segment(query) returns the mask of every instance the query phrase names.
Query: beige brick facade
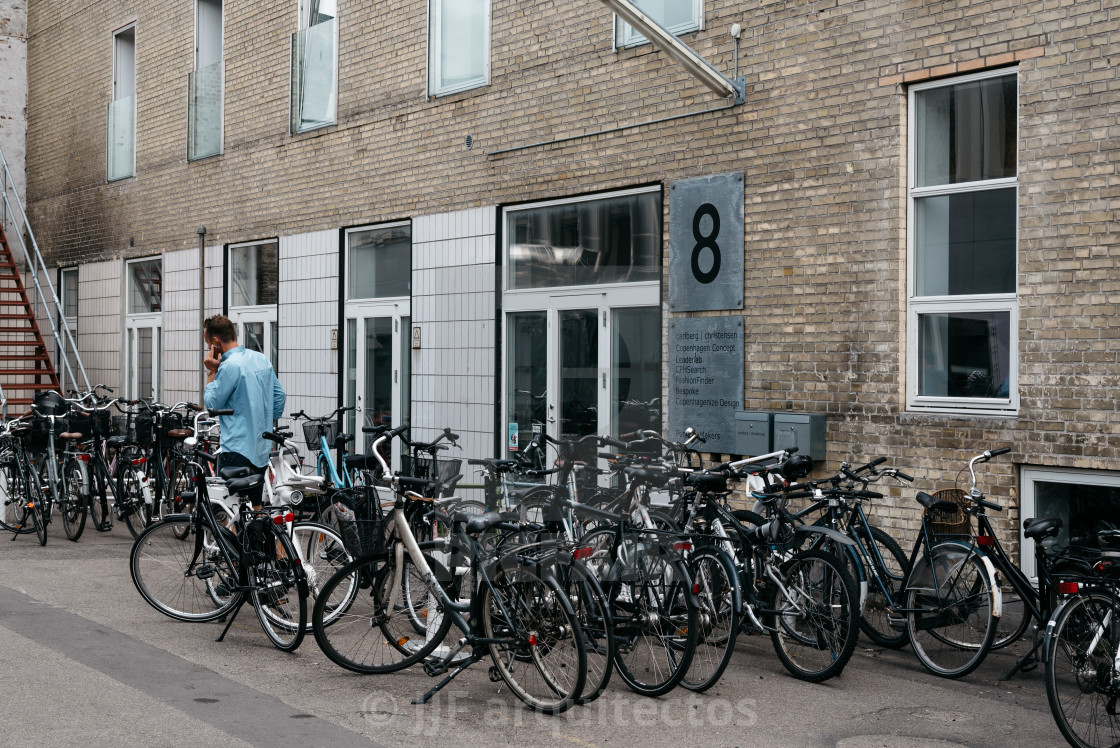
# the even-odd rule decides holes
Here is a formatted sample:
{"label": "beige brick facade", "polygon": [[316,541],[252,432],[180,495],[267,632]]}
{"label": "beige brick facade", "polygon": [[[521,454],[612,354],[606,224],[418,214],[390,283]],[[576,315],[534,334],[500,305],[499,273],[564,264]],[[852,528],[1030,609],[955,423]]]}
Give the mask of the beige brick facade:
{"label": "beige brick facade", "polygon": [[[185,158],[187,76],[193,65],[193,5],[165,0],[119,0],[90,4],[43,0],[30,6],[27,170],[31,220],[52,265],[191,249],[203,224],[210,243],[222,244],[625,187],[738,170],[745,173],[745,408],[828,413],[829,463],[888,455],[929,490],[950,485],[966,456],[988,446],[1013,445],[1013,455],[991,464],[985,484],[993,498],[1010,505],[1003,527],[1017,527],[1018,465],[1120,469],[1120,272],[1115,228],[1120,201],[1120,75],[1120,3],[1031,2],[705,1],[704,28],[683,38],[723,72],[733,70],[732,22],[743,26],[738,68],[746,80],[746,103],[736,108],[498,155],[488,152],[712,108],[723,104],[663,54],[649,47],[613,50],[611,13],[596,0],[493,1],[490,85],[444,98],[426,98],[427,3],[341,1],[337,125],[301,135],[288,134],[290,35],[297,26],[297,0],[225,3],[225,154],[189,164]],[[906,412],[904,391],[906,316],[906,85],[1011,64],[1019,69],[1019,412],[1017,417],[948,417]],[[105,127],[112,73],[112,31],[136,23],[138,113],[135,178],[105,184]],[[914,503],[899,501],[889,512],[905,525],[917,517]]]}

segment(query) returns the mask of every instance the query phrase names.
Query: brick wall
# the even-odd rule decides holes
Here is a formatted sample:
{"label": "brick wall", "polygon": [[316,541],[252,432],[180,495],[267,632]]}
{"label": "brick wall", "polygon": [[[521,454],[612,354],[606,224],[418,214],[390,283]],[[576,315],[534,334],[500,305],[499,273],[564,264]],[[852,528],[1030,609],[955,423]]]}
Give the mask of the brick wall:
{"label": "brick wall", "polygon": [[[1115,313],[1120,296],[1115,233],[1120,96],[1114,69],[1116,8],[1069,1],[961,4],[765,0],[749,6],[724,0],[705,2],[705,29],[683,37],[722,71],[732,71],[731,22],[743,24],[739,66],[747,80],[747,103],[734,109],[489,157],[491,151],[709,108],[723,103],[660,53],[648,47],[612,50],[611,15],[599,3],[567,0],[532,5],[494,0],[491,85],[440,99],[425,99],[425,4],[362,0],[341,5],[338,124],[308,134],[288,135],[289,34],[297,28],[295,0],[227,4],[225,154],[191,164],[185,162],[186,78],[192,63],[192,6],[157,0],[120,0],[80,6],[55,0],[30,7],[28,181],[34,224],[50,254],[60,263],[191,247],[199,223],[220,243],[312,232],[336,233],[336,228],[737,170],[745,172],[746,327],[745,404],[750,409],[786,409],[829,414],[829,462],[889,454],[927,489],[948,485],[969,452],[1008,443],[1016,452],[989,466],[987,487],[996,498],[1013,504],[1018,492],[1016,463],[1105,469],[1119,464],[1120,436],[1113,427],[1120,388],[1120,324]],[[904,413],[906,84],[942,75],[1017,63],[1020,71],[1019,166],[1020,414],[1010,418],[958,418]],[[137,23],[137,177],[105,185],[105,111],[111,83],[111,31],[130,20]],[[894,491],[899,523],[913,523],[912,491]],[[325,253],[324,262],[337,262],[337,239]]]}

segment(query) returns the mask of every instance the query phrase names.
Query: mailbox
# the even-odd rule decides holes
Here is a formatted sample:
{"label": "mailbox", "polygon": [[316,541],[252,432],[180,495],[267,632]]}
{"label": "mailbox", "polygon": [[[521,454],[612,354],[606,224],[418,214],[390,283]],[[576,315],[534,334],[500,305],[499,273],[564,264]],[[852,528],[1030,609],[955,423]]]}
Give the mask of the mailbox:
{"label": "mailbox", "polygon": [[822,414],[776,413],[773,416],[773,450],[788,449],[797,447],[799,454],[810,455],[816,462],[825,459],[826,416]]}
{"label": "mailbox", "polygon": [[764,412],[735,411],[735,450],[737,454],[752,456],[765,454],[771,451],[771,424],[772,414]]}

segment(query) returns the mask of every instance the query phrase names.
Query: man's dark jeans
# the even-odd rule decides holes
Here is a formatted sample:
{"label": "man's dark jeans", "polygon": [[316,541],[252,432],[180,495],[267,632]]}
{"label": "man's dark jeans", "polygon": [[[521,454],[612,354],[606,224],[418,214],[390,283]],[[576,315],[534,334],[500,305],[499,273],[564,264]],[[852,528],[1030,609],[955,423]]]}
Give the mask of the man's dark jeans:
{"label": "man's dark jeans", "polygon": [[[250,469],[251,474],[256,474],[265,475],[267,467],[257,467],[246,457],[239,453],[222,451],[218,456],[218,470],[229,467],[246,467]],[[261,506],[264,487],[263,483],[245,494],[253,506]]]}

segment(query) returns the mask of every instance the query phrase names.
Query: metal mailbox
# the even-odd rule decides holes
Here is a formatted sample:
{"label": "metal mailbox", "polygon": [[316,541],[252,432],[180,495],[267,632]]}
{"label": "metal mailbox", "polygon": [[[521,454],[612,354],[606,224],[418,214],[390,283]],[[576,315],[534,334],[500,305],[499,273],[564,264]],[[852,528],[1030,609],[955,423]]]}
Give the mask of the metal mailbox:
{"label": "metal mailbox", "polygon": [[825,459],[826,418],[825,414],[779,413],[774,413],[773,418],[773,451],[798,447],[798,453],[811,456],[814,460],[819,461]]}
{"label": "metal mailbox", "polygon": [[737,454],[752,456],[765,454],[771,451],[772,414],[765,412],[735,411],[735,450]]}

